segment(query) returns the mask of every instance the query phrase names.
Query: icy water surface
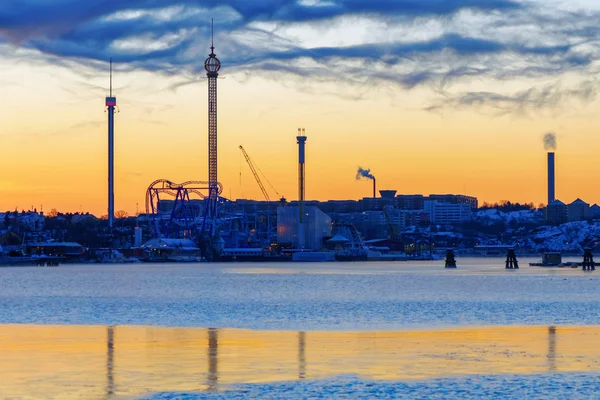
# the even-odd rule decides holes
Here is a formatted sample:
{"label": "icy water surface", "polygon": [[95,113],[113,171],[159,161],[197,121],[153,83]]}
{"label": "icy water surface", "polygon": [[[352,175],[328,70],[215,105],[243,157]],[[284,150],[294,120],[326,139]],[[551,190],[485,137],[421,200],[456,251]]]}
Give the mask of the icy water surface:
{"label": "icy water surface", "polygon": [[504,271],[502,259],[459,259],[458,270],[444,270],[442,262],[390,263],[130,265],[65,265],[58,268],[0,268],[0,398],[23,399],[76,399],[361,398],[600,398],[600,334],[598,306],[600,302],[600,271],[588,274],[578,269],[545,269],[525,266],[529,260],[522,259],[520,271]]}
{"label": "icy water surface", "polygon": [[441,397],[524,396],[558,395],[572,398],[596,393],[600,376],[596,372],[600,364],[600,327],[526,327],[458,328],[445,330],[384,332],[323,332],[255,331],[227,329],[132,327],[2,325],[0,329],[0,347],[2,358],[0,365],[0,398],[79,399],[132,398],[169,399],[222,398],[294,398]]}
{"label": "icy water surface", "polygon": [[547,269],[525,266],[527,260],[521,260],[523,267],[517,271],[504,271],[502,259],[459,259],[459,270],[444,270],[442,261],[412,264],[408,263],[242,264],[148,265],[65,265],[58,268],[0,268],[0,323],[134,325],[292,330],[390,330],[455,326],[521,325],[599,325],[600,273],[585,273],[579,269]]}

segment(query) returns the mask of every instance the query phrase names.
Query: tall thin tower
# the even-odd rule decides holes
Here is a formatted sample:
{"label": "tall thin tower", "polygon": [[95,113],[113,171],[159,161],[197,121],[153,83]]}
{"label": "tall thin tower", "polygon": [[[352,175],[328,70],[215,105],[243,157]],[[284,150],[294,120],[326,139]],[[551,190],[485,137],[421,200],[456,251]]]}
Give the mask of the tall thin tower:
{"label": "tall thin tower", "polygon": [[211,21],[212,36],[211,43],[211,52],[203,65],[207,73],[208,81],[208,167],[209,175],[208,179],[209,183],[209,216],[213,217],[216,216],[216,212],[218,196],[218,177],[217,173],[218,165],[217,130],[217,84],[218,72],[222,66],[214,51],[214,21]]}
{"label": "tall thin tower", "polygon": [[297,145],[298,143],[298,183],[299,195],[298,193],[299,201],[299,248],[305,248],[305,232],[304,217],[305,187],[305,146],[307,138],[305,134],[305,128],[298,128]]}
{"label": "tall thin tower", "polygon": [[106,105],[108,112],[108,219],[109,227],[112,231],[114,219],[114,118],[116,103],[116,97],[113,97],[112,90],[112,57],[110,60],[110,93],[108,97],[106,97]]}
{"label": "tall thin tower", "polygon": [[548,176],[548,204],[552,203],[556,199],[555,194],[555,152],[547,152]]}

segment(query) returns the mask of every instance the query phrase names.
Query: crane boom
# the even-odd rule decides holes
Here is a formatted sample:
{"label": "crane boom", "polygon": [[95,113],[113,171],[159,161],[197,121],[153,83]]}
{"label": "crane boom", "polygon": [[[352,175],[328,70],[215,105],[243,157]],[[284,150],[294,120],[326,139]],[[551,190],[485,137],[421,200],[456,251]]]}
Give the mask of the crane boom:
{"label": "crane boom", "polygon": [[239,147],[243,154],[254,176],[254,177],[258,184],[264,196],[267,201],[270,201],[270,198],[258,174],[256,170],[253,162],[243,147],[243,146],[240,145]]}

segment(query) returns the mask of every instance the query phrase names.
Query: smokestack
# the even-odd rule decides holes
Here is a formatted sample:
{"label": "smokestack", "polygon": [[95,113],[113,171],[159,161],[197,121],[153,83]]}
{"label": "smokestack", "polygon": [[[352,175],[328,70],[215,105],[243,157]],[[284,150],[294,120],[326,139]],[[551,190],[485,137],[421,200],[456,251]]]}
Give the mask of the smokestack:
{"label": "smokestack", "polygon": [[369,179],[373,181],[373,198],[376,198],[376,180],[374,176],[370,173],[370,169],[363,169],[363,168],[359,166],[356,175],[356,180],[360,180],[363,178]]}
{"label": "smokestack", "polygon": [[377,179],[373,178],[373,197],[375,200],[376,196],[376,180]]}
{"label": "smokestack", "polygon": [[555,200],[555,152],[548,152],[548,205]]}
{"label": "smokestack", "polygon": [[304,220],[305,183],[305,146],[307,138],[305,134],[305,128],[298,128],[297,145],[298,143],[298,173],[299,195],[299,215],[298,234],[299,240],[298,244],[301,249],[305,249],[306,238]]}

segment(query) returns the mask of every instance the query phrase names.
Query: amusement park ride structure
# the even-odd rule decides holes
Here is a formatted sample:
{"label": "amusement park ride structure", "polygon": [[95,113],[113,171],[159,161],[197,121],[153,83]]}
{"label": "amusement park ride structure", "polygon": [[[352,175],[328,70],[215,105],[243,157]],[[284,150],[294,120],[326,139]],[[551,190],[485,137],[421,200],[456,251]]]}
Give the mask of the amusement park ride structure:
{"label": "amusement park ride structure", "polygon": [[[196,239],[200,234],[215,230],[215,218],[209,218],[210,198],[202,192],[208,192],[209,186],[208,182],[202,181],[189,181],[178,184],[161,178],[152,183],[148,188],[146,194],[146,213],[150,217],[151,231],[155,238],[184,238]],[[165,211],[160,209],[160,203],[168,200],[171,207]],[[217,194],[221,194],[223,187],[219,182],[217,188]]]}
{"label": "amusement park ride structure", "polygon": [[204,67],[207,73],[208,83],[208,161],[209,181],[209,208],[208,213],[210,218],[216,218],[217,214],[218,192],[218,158],[217,125],[218,118],[217,111],[217,83],[218,73],[221,67],[221,63],[214,52],[214,23],[211,22],[212,35],[211,46],[211,52],[204,63]]}
{"label": "amusement park ride structure", "polygon": [[[250,203],[238,205],[221,196],[224,186],[218,181],[217,168],[218,151],[217,142],[217,79],[222,65],[214,52],[214,41],[213,39],[210,53],[204,64],[208,81],[208,180],[177,183],[164,179],[155,180],[146,190],[146,210],[148,225],[147,229],[153,238],[185,238],[194,240],[208,256],[219,252],[218,248],[226,243],[230,247],[268,247],[276,237],[277,206],[285,201],[250,157],[242,146],[239,146],[268,204],[266,209]],[[272,202],[268,193],[260,178],[259,172],[281,200]]]}
{"label": "amusement park ride structure", "polygon": [[[217,167],[218,154],[217,139],[217,79],[221,64],[214,51],[214,24],[212,27],[211,53],[205,61],[204,66],[208,80],[208,181],[189,181],[179,184],[164,179],[160,179],[152,183],[148,188],[146,194],[146,212],[151,222],[150,230],[155,238],[187,238],[211,242],[218,233],[219,217],[219,205],[226,201],[220,197],[223,190],[222,184],[218,182]],[[173,206],[161,207],[160,202],[165,201]]]}

